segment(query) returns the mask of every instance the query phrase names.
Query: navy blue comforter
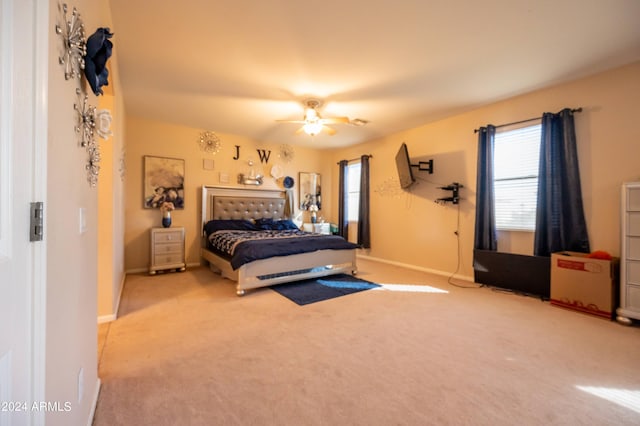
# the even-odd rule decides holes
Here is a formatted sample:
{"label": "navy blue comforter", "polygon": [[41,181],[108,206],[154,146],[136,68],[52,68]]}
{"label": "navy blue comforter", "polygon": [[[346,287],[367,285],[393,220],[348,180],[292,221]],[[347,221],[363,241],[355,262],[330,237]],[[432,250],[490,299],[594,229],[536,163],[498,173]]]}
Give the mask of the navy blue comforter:
{"label": "navy blue comforter", "polygon": [[230,264],[234,270],[249,262],[279,256],[312,252],[325,249],[346,250],[358,248],[356,244],[348,242],[342,237],[334,235],[322,235],[294,230],[272,231],[217,231],[209,235],[209,243],[215,250],[231,256]]}

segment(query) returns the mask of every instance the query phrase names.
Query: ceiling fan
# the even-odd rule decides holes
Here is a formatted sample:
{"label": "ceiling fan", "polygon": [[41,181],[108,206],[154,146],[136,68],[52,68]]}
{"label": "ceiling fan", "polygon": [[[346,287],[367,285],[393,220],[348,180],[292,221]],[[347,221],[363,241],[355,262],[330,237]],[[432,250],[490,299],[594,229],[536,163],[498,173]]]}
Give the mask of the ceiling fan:
{"label": "ceiling fan", "polygon": [[296,133],[304,132],[312,137],[323,131],[330,135],[334,135],[337,131],[326,124],[350,124],[358,126],[365,125],[368,121],[361,119],[357,119],[351,120],[347,117],[334,117],[322,118],[318,111],[319,107],[322,105],[320,101],[316,99],[308,99],[303,102],[305,109],[304,120],[276,120],[279,122],[303,124],[302,126]]}

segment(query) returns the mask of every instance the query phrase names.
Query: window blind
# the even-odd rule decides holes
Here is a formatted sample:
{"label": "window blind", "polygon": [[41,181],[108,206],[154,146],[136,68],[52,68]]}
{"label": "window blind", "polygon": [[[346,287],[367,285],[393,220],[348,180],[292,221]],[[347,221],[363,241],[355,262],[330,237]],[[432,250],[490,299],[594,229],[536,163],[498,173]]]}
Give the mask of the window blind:
{"label": "window blind", "polygon": [[500,230],[512,230],[531,231],[535,230],[540,142],[541,134],[541,123],[519,128],[500,130],[496,133],[494,159],[494,182],[496,227]]}
{"label": "window blind", "polygon": [[349,164],[347,174],[348,184],[348,205],[347,209],[348,215],[348,220],[352,222],[357,222],[359,215],[359,200],[361,165],[360,161],[356,163]]}

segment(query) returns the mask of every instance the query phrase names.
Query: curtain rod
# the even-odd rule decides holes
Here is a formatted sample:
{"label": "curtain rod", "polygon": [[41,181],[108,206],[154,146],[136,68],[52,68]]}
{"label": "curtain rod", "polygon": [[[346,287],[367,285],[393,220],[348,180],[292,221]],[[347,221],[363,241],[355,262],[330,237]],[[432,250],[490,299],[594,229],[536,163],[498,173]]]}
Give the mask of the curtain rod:
{"label": "curtain rod", "polygon": [[[496,128],[500,128],[513,125],[524,123],[541,119],[543,117],[533,117],[535,118],[531,118],[523,120],[510,123],[502,124],[503,125],[493,126]],[[575,109],[571,109],[572,114],[573,113],[578,112],[582,112],[582,107],[580,107]],[[478,133],[479,129],[474,129],[474,133]]]}
{"label": "curtain rod", "polygon": [[[360,160],[362,157],[361,155],[361,157],[350,159],[345,161],[349,162],[356,161],[356,160]],[[362,155],[370,158],[373,158],[373,155]],[[339,162],[335,163],[339,165],[341,163]]]}

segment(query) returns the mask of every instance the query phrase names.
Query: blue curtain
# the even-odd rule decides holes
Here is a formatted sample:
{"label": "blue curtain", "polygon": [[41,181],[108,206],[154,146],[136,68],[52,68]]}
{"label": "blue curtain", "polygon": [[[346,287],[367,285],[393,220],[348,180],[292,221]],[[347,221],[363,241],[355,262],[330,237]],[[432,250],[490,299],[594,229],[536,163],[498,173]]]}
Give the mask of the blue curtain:
{"label": "blue curtain", "polygon": [[497,236],[496,232],[494,198],[495,199],[493,182],[494,178],[494,166],[495,134],[496,130],[495,126],[489,125],[486,127],[481,127],[478,131],[478,146],[477,169],[476,196],[476,210],[474,244],[474,249],[487,250],[497,250]]}
{"label": "blue curtain", "polygon": [[564,109],[558,114],[544,113],[542,119],[542,131],[536,216],[536,228],[534,242],[534,256],[549,256],[554,252],[566,250],[584,252],[590,252],[586,223],[583,209],[573,113],[570,109]]}
{"label": "blue curtain", "polygon": [[348,160],[341,160],[339,163],[339,195],[338,193],[339,200],[338,223],[338,234],[346,239],[348,238],[348,222],[347,205],[348,199],[347,174]]}
{"label": "blue curtain", "polygon": [[360,182],[359,205],[358,232],[357,244],[358,244],[363,248],[371,248],[370,235],[370,191],[369,184],[370,176],[369,155],[363,155],[361,158],[361,171]]}

